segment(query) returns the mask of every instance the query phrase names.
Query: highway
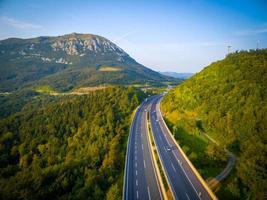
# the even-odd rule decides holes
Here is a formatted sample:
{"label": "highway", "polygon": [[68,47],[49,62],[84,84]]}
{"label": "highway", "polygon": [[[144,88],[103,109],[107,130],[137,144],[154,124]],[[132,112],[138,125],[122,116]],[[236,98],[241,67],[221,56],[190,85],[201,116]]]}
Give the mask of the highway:
{"label": "highway", "polygon": [[147,119],[147,114],[146,112],[150,103],[150,99],[148,99],[147,102],[143,102],[139,107],[136,112],[133,120],[131,125],[129,137],[128,142],[126,159],[125,168],[123,200],[136,200],[138,199],[143,200],[163,200],[161,190],[159,186],[158,181],[155,170],[152,160],[151,152],[148,140]]}
{"label": "highway", "polygon": [[156,146],[158,150],[160,158],[162,162],[164,170],[165,171],[175,197],[175,199],[181,200],[185,200],[212,199],[208,192],[196,176],[175,144],[167,129],[160,112],[160,101],[163,95],[156,95],[151,102],[150,118],[152,130]]}

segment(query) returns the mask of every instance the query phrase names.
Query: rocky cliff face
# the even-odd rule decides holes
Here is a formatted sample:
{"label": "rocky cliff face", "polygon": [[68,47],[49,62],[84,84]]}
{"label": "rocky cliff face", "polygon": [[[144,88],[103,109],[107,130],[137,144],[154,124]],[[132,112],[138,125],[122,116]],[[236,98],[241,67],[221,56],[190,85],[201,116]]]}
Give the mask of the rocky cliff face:
{"label": "rocky cliff face", "polygon": [[54,51],[63,51],[67,53],[69,55],[76,55],[83,56],[87,54],[85,53],[100,53],[115,52],[117,55],[122,56],[128,56],[123,50],[116,45],[110,41],[102,37],[93,35],[85,35],[75,34],[76,33],[68,35],[61,37],[59,37],[56,41],[52,42],[51,46]]}

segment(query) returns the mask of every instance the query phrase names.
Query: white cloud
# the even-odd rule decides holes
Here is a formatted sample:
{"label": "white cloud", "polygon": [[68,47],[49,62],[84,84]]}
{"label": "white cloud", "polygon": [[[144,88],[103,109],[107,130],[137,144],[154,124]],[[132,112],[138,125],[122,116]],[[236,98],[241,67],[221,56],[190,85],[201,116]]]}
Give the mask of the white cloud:
{"label": "white cloud", "polygon": [[6,24],[15,28],[22,29],[39,29],[44,28],[40,25],[35,24],[28,22],[22,21],[12,18],[4,16],[2,16],[0,17],[0,21],[1,21]]}

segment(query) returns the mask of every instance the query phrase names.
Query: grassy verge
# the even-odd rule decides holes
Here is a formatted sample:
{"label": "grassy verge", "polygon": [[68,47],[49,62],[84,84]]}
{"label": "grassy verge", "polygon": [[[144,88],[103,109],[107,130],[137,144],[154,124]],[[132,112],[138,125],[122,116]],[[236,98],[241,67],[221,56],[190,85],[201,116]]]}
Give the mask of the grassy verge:
{"label": "grassy verge", "polygon": [[216,161],[207,154],[207,150],[208,146],[211,142],[207,139],[207,137],[202,134],[198,131],[195,131],[189,132],[186,130],[181,126],[175,126],[165,118],[164,119],[170,129],[174,135],[175,138],[185,153],[195,166],[203,177],[204,179],[208,179],[209,178],[214,177],[220,173],[225,167],[227,163],[226,161],[220,160],[216,160]]}

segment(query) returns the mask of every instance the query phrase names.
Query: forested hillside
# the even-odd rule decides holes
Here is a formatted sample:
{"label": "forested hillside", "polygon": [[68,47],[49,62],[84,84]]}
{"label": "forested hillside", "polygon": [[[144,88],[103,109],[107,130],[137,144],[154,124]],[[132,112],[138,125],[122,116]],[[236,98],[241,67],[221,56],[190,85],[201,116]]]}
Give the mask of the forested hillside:
{"label": "forested hillside", "polygon": [[226,147],[237,155],[237,159],[236,171],[229,182],[227,180],[224,190],[230,192],[234,199],[262,199],[266,198],[267,184],[267,146],[266,148],[267,135],[267,49],[237,52],[229,55],[223,60],[213,63],[200,72],[171,91],[163,100],[162,107],[165,117],[172,129],[176,134],[176,138],[184,145],[195,147],[189,143],[185,144],[185,138],[192,142],[196,142],[202,133],[206,133],[215,139],[221,144],[218,148],[210,143],[206,143],[201,159],[197,159],[192,155],[192,159],[196,166],[202,168],[205,166],[206,159],[211,159],[215,163],[226,159],[221,154],[221,150]]}
{"label": "forested hillside", "polygon": [[124,163],[126,148],[126,144],[131,115],[140,102],[144,97],[143,93],[132,88],[110,88],[108,89],[96,91],[86,95],[57,97],[32,104],[20,112],[12,115],[0,121],[0,199],[28,199],[117,199],[121,199],[122,191]]}

